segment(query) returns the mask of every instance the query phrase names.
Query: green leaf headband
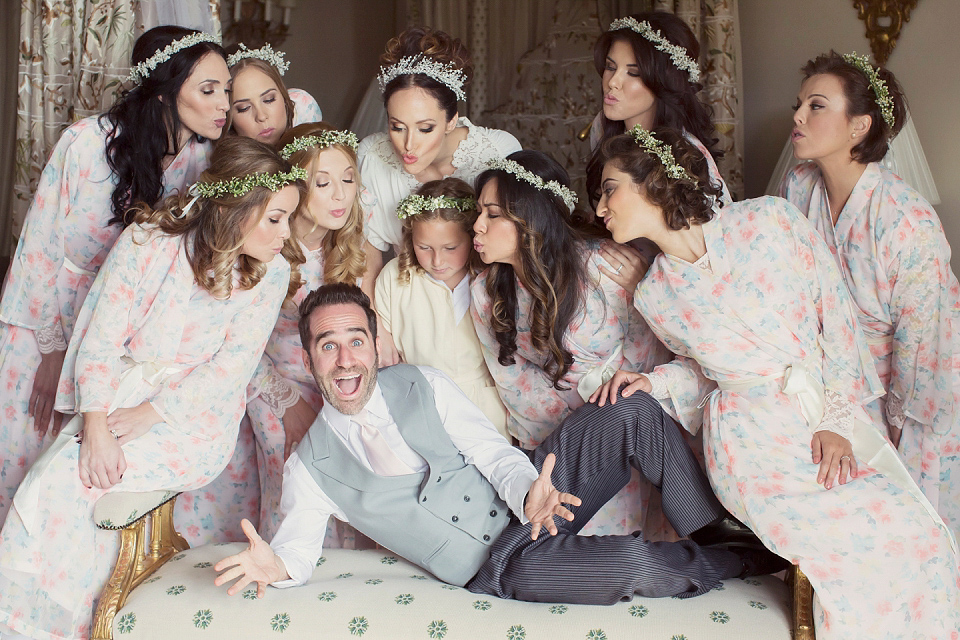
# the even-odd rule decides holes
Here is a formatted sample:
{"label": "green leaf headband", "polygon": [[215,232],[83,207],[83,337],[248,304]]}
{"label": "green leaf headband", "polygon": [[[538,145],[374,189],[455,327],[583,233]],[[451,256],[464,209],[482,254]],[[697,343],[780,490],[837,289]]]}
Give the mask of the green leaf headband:
{"label": "green leaf headband", "polygon": [[882,118],[892,130],[895,124],[894,109],[894,102],[889,93],[887,83],[879,75],[877,71],[869,62],[867,56],[854,53],[842,55],[843,60],[856,68],[866,76],[876,97],[876,102],[880,110]]}
{"label": "green leaf headband", "polygon": [[699,82],[700,70],[699,64],[691,58],[685,48],[671,42],[658,31],[652,27],[647,21],[639,22],[634,18],[629,16],[614,20],[609,26],[608,31],[627,29],[634,31],[653,44],[654,48],[670,56],[673,63],[677,68],[687,73],[690,81],[694,83]]}
{"label": "green leaf headband", "polygon": [[280,172],[273,174],[259,173],[213,182],[197,182],[190,189],[191,194],[209,198],[221,197],[227,195],[241,197],[257,186],[264,187],[273,192],[277,192],[284,187],[298,180],[307,180],[307,170],[300,167],[294,166],[289,173]]}
{"label": "green leaf headband", "polygon": [[454,198],[443,196],[426,197],[414,194],[403,198],[397,206],[397,217],[402,220],[426,211],[433,211],[439,209],[455,209],[461,211],[468,211],[476,209],[476,200],[472,198]]}
{"label": "green leaf headband", "polygon": [[240,60],[248,58],[258,59],[268,63],[276,68],[282,77],[289,68],[289,63],[284,60],[285,53],[281,51],[274,51],[269,43],[260,48],[251,50],[247,48],[245,44],[240,43],[238,51],[228,56],[227,61],[228,68],[236,65]]}
{"label": "green leaf headband", "polygon": [[631,129],[631,134],[641,149],[649,154],[657,156],[665,168],[667,175],[674,179],[687,179],[697,184],[697,180],[684,168],[677,163],[674,156],[670,145],[655,138],[653,134],[638,124]]}
{"label": "green leaf headband", "polygon": [[322,149],[335,145],[342,145],[351,147],[356,152],[358,148],[358,139],[355,133],[345,130],[331,130],[318,133],[320,134],[301,136],[295,137],[293,141],[283,147],[280,154],[283,159],[288,160],[294,153],[314,147]]}
{"label": "green leaf headband", "polygon": [[561,198],[572,214],[578,199],[577,195],[567,187],[554,180],[545,181],[539,176],[531,172],[515,161],[504,158],[495,158],[487,161],[487,168],[498,170],[511,174],[535,187],[536,189],[549,191]]}
{"label": "green leaf headband", "polygon": [[173,41],[165,47],[131,69],[127,80],[139,85],[161,64],[165,62],[180,51],[204,42],[209,42],[220,44],[220,39],[214,35],[202,32],[196,32]]}

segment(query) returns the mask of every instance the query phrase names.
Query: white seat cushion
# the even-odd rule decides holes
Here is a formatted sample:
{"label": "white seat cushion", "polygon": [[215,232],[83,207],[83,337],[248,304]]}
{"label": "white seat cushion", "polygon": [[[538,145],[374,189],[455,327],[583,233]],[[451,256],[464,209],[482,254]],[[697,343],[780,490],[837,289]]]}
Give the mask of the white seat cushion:
{"label": "white seat cushion", "polygon": [[115,639],[154,638],[226,638],[421,639],[580,640],[655,638],[665,640],[749,639],[790,640],[790,621],[787,585],[773,577],[727,581],[721,588],[692,599],[638,597],[612,606],[556,605],[511,601],[474,593],[439,582],[419,568],[382,550],[327,550],[308,584],[288,589],[268,588],[265,597],[257,600],[254,585],[232,598],[214,584],[214,563],[245,548],[243,543],[203,546],[177,555],[134,592],[114,620]]}

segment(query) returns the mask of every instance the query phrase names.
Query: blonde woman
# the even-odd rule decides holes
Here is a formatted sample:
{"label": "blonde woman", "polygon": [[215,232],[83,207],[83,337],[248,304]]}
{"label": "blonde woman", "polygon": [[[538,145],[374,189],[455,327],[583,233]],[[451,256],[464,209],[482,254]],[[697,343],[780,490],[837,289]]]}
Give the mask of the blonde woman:
{"label": "blonde woman", "polygon": [[434,367],[450,376],[471,401],[479,407],[498,430],[509,440],[506,424],[507,414],[486,364],[470,311],[470,282],[484,266],[473,246],[473,224],[477,216],[474,193],[471,187],[456,177],[424,183],[417,193],[401,201],[397,211],[403,230],[400,254],[383,268],[376,282],[376,310],[382,330],[390,331],[403,362]]}
{"label": "blonde woman", "polygon": [[[360,186],[356,155],[356,136],[348,131],[338,131],[324,122],[299,125],[288,131],[280,141],[281,155],[307,171],[309,190],[301,211],[293,221],[293,228],[298,242],[287,256],[293,261],[304,261],[300,268],[304,283],[291,300],[284,304],[256,373],[248,390],[248,412],[256,439],[260,486],[260,530],[267,539],[272,538],[281,519],[280,506],[283,463],[313,422],[322,404],[320,392],[312,375],[303,362],[301,342],[298,330],[299,304],[308,293],[325,283],[338,282],[373,287],[373,280],[365,277],[366,262],[364,253],[363,216],[358,195]],[[351,547],[350,534],[330,532],[326,539],[329,546],[339,541]]]}
{"label": "blonde woman", "polygon": [[90,637],[93,606],[113,566],[119,533],[97,529],[92,518],[95,501],[111,491],[190,490],[205,485],[218,475],[231,457],[244,407],[244,391],[260,357],[279,308],[294,282],[288,261],[275,258],[291,235],[288,223],[304,189],[301,170],[280,159],[270,147],[242,137],[224,141],[213,154],[211,167],[191,190],[193,195],[170,196],[157,211],[142,207],[109,253],[80,311],[67,353],[56,409],[78,413],[37,461],[16,493],[0,537],[0,633],[19,633],[33,638]]}

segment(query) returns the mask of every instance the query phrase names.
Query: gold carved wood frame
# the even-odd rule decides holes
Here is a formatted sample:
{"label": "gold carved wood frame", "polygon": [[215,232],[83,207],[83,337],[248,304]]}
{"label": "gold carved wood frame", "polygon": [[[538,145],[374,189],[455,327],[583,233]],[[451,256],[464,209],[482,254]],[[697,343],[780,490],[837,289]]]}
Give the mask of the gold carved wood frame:
{"label": "gold carved wood frame", "polygon": [[866,35],[870,43],[875,62],[880,65],[885,65],[897,42],[898,37],[905,23],[909,21],[911,11],[916,7],[918,0],[854,0],[853,3],[858,12],[858,17],[865,22],[866,30]]}

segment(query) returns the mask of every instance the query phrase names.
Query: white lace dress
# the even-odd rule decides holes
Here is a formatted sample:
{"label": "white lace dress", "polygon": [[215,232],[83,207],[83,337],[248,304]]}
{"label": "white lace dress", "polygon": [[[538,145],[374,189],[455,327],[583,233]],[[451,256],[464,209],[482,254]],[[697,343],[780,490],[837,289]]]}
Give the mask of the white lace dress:
{"label": "white lace dress", "polygon": [[[396,207],[400,200],[415,191],[421,184],[416,177],[406,172],[386,132],[380,132],[366,137],[359,145],[358,153],[362,182],[370,197],[370,208],[365,226],[365,234],[370,243],[382,251],[399,246],[401,239],[401,225],[396,216]],[[472,186],[475,179],[486,167],[486,163],[489,159],[506,156],[522,148],[516,138],[508,132],[475,125],[464,117],[460,117],[457,126],[468,128],[468,134],[455,151],[452,162],[455,169],[452,176],[463,180]]]}

